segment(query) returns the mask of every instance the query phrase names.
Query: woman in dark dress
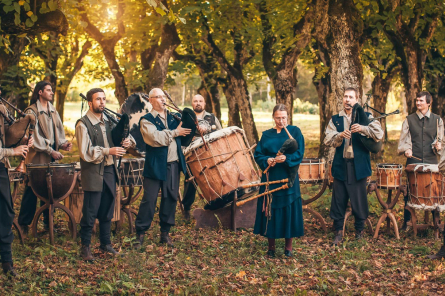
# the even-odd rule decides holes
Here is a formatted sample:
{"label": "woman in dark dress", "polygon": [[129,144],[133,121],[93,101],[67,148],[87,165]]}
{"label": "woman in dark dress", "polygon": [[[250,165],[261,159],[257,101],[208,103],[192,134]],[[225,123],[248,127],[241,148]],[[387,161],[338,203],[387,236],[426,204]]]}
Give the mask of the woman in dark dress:
{"label": "woman in dark dress", "polygon": [[[256,162],[263,171],[270,165],[269,174],[269,181],[280,180],[285,179],[289,177],[289,168],[297,166],[301,163],[304,153],[304,138],[299,128],[295,126],[287,125],[288,110],[284,104],[277,104],[273,110],[273,118],[275,122],[275,127],[271,129],[264,131],[255,151],[254,156]],[[303,236],[304,232],[303,224],[302,203],[300,192],[300,187],[297,174],[296,179],[292,187],[287,189],[278,191],[272,194],[271,211],[270,219],[267,217],[265,209],[267,205],[264,196],[258,199],[254,233],[259,234],[268,238],[269,246],[267,254],[273,258],[275,255],[275,239],[281,238],[285,238],[285,256],[292,257],[292,238]],[[289,137],[284,128],[285,123],[289,132],[298,144],[298,149],[295,153],[276,156],[283,144]],[[269,186],[269,191],[279,187],[284,184],[274,184]],[[261,181],[266,182],[267,178],[264,173]],[[260,193],[265,192],[265,187],[261,186]]]}

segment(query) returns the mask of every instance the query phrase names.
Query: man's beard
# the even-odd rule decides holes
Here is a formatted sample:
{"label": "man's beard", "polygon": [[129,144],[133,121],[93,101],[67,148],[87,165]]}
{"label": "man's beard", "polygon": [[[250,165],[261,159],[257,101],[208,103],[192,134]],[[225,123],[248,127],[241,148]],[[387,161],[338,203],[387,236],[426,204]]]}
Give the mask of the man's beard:
{"label": "man's beard", "polygon": [[96,107],[98,108],[93,107],[93,111],[96,113],[103,113],[104,109],[101,109],[101,107]]}
{"label": "man's beard", "polygon": [[196,106],[193,110],[197,113],[199,113],[203,112],[204,109],[200,106]]}

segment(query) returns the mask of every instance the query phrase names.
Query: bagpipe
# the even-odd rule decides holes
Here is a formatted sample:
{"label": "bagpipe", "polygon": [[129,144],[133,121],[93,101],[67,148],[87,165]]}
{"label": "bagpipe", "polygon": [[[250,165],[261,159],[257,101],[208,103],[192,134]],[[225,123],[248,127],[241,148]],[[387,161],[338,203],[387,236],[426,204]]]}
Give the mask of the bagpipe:
{"label": "bagpipe", "polygon": [[[384,118],[391,115],[399,114],[400,113],[399,109],[390,113],[385,113],[377,110],[368,105],[368,101],[372,95],[368,93],[367,97],[367,101],[362,107],[358,102],[353,106],[349,105],[352,109],[351,123],[349,129],[351,129],[352,125],[357,123],[364,126],[368,126],[372,122],[379,119]],[[381,151],[383,145],[383,141],[376,142],[371,138],[358,134],[360,141],[364,145],[366,149],[372,153],[377,153]],[[371,119],[369,119],[364,109],[367,108],[371,109],[381,115]],[[352,149],[352,141],[350,141],[348,149]]]}
{"label": "bagpipe", "polygon": [[[164,103],[165,106],[178,112],[179,115],[171,113],[167,110],[168,113],[174,117],[178,121],[182,122],[182,127],[185,128],[191,129],[191,134],[181,137],[181,146],[189,146],[193,139],[195,135],[196,131],[198,131],[201,137],[205,147],[208,151],[208,146],[201,131],[197,128],[201,125],[200,124],[195,113],[192,109],[188,108],[180,109],[174,102],[171,98],[169,94],[164,90],[163,91],[167,99],[173,104],[171,105]],[[142,97],[146,99],[150,99],[147,95],[143,94]]]}
{"label": "bagpipe", "polygon": [[[130,127],[129,126],[129,117],[127,113],[121,114],[116,112],[109,109],[105,107],[103,112],[109,120],[115,124],[111,131],[111,135],[114,146],[121,146],[123,141],[129,136]],[[88,101],[85,95],[80,93],[81,98]],[[123,157],[119,157],[118,168],[120,167],[122,158]],[[119,120],[117,120],[111,114],[115,115]]]}
{"label": "bagpipe", "polygon": [[[22,144],[27,145],[34,132],[36,120],[36,117],[32,114],[25,114],[24,112],[7,101],[0,96],[0,102],[7,105],[17,112],[19,116],[17,119],[9,113],[5,105],[4,109],[0,107],[0,112],[1,116],[6,120],[7,125],[5,125],[5,148],[13,148],[18,146]],[[25,158],[22,157],[22,159],[19,165],[15,170],[15,171],[23,173],[25,172]],[[28,130],[28,136],[26,135]]]}

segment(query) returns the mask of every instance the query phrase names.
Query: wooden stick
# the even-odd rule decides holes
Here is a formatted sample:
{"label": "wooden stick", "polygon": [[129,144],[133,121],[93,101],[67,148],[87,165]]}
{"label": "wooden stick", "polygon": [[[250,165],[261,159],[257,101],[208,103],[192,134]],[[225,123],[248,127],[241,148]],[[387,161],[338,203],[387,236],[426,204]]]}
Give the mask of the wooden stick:
{"label": "wooden stick", "polygon": [[413,158],[421,161],[423,160],[417,157],[413,156],[410,158]]}
{"label": "wooden stick", "polygon": [[236,204],[238,207],[241,206],[250,201],[266,195],[269,194],[273,193],[280,190],[289,189],[288,184],[284,184],[284,185],[280,187],[273,190],[268,191],[258,195],[251,197],[248,198],[238,202]]}
{"label": "wooden stick", "polygon": [[242,185],[241,188],[247,188],[259,186],[268,185],[273,184],[286,183],[289,181],[287,177],[286,179],[279,180],[267,182],[252,184],[250,184]]}

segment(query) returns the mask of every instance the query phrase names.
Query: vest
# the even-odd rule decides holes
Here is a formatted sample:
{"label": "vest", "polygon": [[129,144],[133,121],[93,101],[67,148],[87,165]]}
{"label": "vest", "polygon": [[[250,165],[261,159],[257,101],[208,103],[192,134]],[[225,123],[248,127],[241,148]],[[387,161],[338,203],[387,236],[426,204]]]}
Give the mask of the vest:
{"label": "vest", "polygon": [[[352,144],[354,156],[354,164],[356,179],[360,180],[367,177],[372,175],[372,172],[370,158],[370,153],[362,143],[359,137],[359,133],[352,133]],[[345,141],[343,140],[342,145],[336,148],[336,149],[332,166],[332,174],[335,179],[342,181],[346,181],[346,163],[343,157],[344,145]],[[338,132],[344,132],[344,117],[337,114],[332,117],[332,120],[337,129]],[[367,116],[371,113],[366,112]]]}
{"label": "vest", "polygon": [[408,115],[407,118],[412,144],[412,150],[413,156],[423,159],[420,161],[412,158],[408,158],[406,164],[419,163],[438,164],[438,159],[433,150],[431,145],[434,141],[436,137],[437,133],[437,120],[441,118],[438,115],[431,113],[430,118],[428,118],[425,116],[420,120],[416,113]]}
{"label": "vest", "polygon": [[[153,147],[147,144],[146,145],[146,152],[144,169],[143,174],[144,177],[156,180],[165,181],[167,180],[167,166],[168,146],[157,147]],[[181,137],[176,137],[175,139],[177,146],[177,150],[180,168],[183,173],[186,174],[186,167],[185,158],[182,151],[181,146]],[[158,131],[162,131],[166,128],[162,121],[159,117],[154,118],[152,114],[149,113],[141,117],[147,120],[155,125]],[[167,118],[168,128],[171,130],[175,129],[180,124],[171,114],[167,114]]]}
{"label": "vest", "polygon": [[[81,175],[81,179],[82,189],[85,191],[89,191],[102,192],[103,188],[103,175],[105,163],[105,160],[98,164],[87,162],[80,158]],[[99,146],[104,147],[104,140],[101,128],[100,123],[93,125],[86,115],[79,119],[76,123],[76,127],[80,120],[87,128],[89,137],[90,137],[93,146]],[[105,126],[107,138],[110,147],[114,147],[111,135],[111,131],[114,125],[111,121],[105,121]],[[118,175],[116,164],[116,157],[113,155],[115,173]]]}
{"label": "vest", "polygon": [[[26,113],[28,110],[32,110],[36,117],[39,127],[39,136],[49,140],[49,132],[46,118],[44,113],[39,113],[37,107],[36,102],[26,108],[24,112]],[[25,163],[41,164],[50,163],[52,158],[45,152],[37,152],[31,147],[26,158]],[[58,152],[59,148],[59,136],[57,132],[57,127],[63,124],[57,120],[58,116],[55,116],[58,114],[56,110],[51,116],[53,125],[54,141],[54,145],[53,149]],[[53,113],[49,109],[48,105],[48,112]]]}

